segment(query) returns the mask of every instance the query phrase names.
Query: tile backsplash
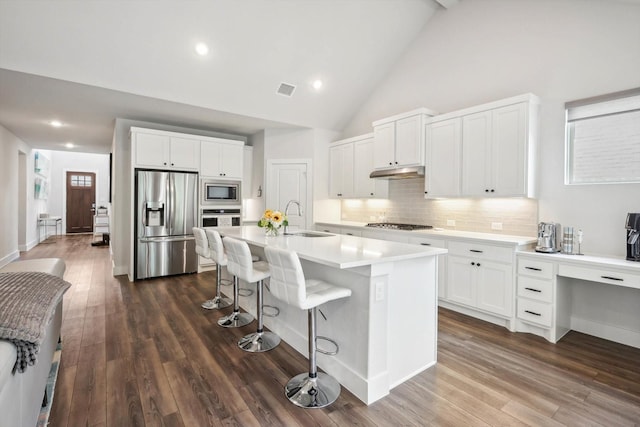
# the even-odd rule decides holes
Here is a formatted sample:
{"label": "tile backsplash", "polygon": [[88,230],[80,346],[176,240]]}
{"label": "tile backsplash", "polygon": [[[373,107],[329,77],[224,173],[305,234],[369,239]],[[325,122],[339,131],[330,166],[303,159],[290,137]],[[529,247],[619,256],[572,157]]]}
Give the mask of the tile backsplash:
{"label": "tile backsplash", "polygon": [[[389,199],[364,199],[342,200],[341,205],[341,220],[346,221],[369,222],[392,222],[426,224],[443,228],[467,231],[486,232],[515,235],[536,236],[538,219],[538,200],[521,198],[447,199],[431,200],[424,199],[424,179],[419,179],[393,180],[389,183]],[[492,222],[501,224],[502,230],[492,229]],[[455,226],[447,225],[449,221],[455,221]]]}

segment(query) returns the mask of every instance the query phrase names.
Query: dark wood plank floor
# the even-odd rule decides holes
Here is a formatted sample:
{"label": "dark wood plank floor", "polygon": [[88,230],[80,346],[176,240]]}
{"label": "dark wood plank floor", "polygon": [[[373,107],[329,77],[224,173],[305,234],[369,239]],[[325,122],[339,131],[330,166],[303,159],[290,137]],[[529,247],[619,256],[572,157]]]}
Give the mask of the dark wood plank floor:
{"label": "dark wood plank floor", "polygon": [[67,264],[65,279],[74,284],[64,299],[63,353],[50,422],[52,427],[101,426],[354,426],[522,426],[640,426],[640,350],[571,331],[557,346],[528,334],[513,334],[502,328],[446,310],[439,310],[438,365],[395,388],[388,397],[367,407],[344,388],[338,402],[322,410],[303,410],[293,406],[283,397],[283,386],[290,376],[307,370],[307,359],[284,343],[272,351],[261,354],[246,354],[236,347],[237,339],[255,328],[255,324],[234,331],[216,326],[220,312],[201,310],[200,303],[212,294],[213,272],[131,283],[124,277],[111,277],[108,247],[90,247],[91,236],[65,236],[55,244],[43,244],[22,255],[24,259],[54,256],[64,258]]}

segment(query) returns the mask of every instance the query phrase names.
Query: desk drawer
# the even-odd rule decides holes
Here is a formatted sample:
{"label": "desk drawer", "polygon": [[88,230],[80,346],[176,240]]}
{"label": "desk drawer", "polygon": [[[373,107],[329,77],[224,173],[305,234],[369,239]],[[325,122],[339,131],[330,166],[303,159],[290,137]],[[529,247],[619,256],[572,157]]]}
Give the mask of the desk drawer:
{"label": "desk drawer", "polygon": [[544,279],[552,279],[553,273],[553,263],[549,262],[544,262],[535,260],[531,260],[527,258],[518,258],[518,275],[524,275]]}
{"label": "desk drawer", "polygon": [[519,275],[517,279],[518,296],[537,300],[538,301],[550,303],[553,301],[552,282],[551,280],[542,280]]}
{"label": "desk drawer", "polygon": [[596,268],[573,266],[575,265],[567,265],[559,264],[558,275],[561,276],[586,280],[626,287],[640,288],[640,274],[633,274],[611,270]]}
{"label": "desk drawer", "polygon": [[451,241],[448,244],[448,249],[450,254],[481,259],[493,260],[498,262],[511,263],[513,259],[514,249],[510,248],[481,244],[463,242]]}
{"label": "desk drawer", "polygon": [[547,327],[551,327],[552,321],[552,305],[540,302],[528,300],[523,298],[518,298],[517,316],[518,318],[525,321],[538,324]]}

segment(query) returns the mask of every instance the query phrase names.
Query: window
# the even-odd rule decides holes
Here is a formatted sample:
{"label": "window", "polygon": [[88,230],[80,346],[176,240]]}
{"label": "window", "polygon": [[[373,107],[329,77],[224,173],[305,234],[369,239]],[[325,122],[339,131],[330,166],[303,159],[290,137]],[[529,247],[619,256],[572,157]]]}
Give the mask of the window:
{"label": "window", "polygon": [[565,184],[640,183],[640,88],[630,90],[578,101],[566,103],[566,157]]}
{"label": "window", "polygon": [[71,186],[76,187],[91,187],[92,177],[90,176],[76,175],[72,175],[71,178]]}

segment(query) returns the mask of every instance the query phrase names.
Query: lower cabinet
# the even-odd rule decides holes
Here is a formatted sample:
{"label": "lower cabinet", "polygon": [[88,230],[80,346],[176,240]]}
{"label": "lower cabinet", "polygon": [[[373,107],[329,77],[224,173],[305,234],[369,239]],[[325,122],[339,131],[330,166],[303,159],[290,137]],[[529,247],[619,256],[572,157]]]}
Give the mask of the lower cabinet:
{"label": "lower cabinet", "polygon": [[513,315],[513,297],[514,293],[513,276],[513,249],[480,244],[472,244],[457,242],[449,242],[448,271],[446,294],[446,299],[451,302],[464,305],[468,307],[510,319]]}
{"label": "lower cabinet", "polygon": [[[438,299],[447,299],[447,288],[446,284],[447,276],[447,255],[438,256]],[[408,243],[413,244],[417,244],[430,247],[446,249],[447,245],[445,239],[435,239],[427,237],[409,237]]]}

